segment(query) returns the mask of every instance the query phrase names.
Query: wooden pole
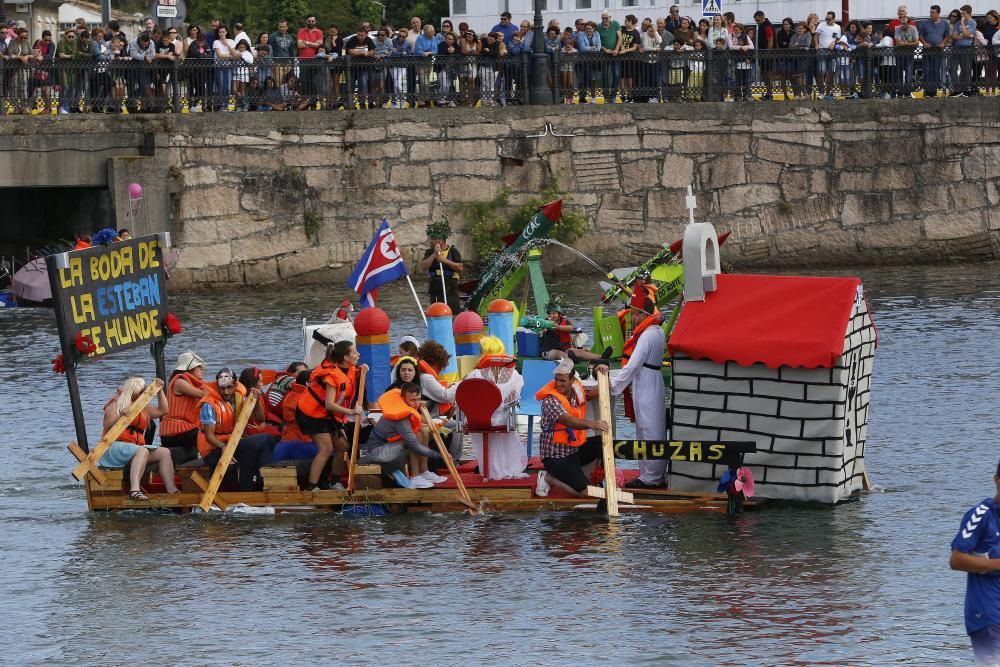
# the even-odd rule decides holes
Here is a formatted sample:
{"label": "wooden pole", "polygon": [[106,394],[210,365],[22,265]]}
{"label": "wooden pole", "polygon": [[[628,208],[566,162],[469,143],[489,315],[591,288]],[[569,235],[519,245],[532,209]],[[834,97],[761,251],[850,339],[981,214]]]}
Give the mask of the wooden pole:
{"label": "wooden pole", "polygon": [[598,373],[600,419],[608,424],[609,429],[601,433],[604,475],[604,489],[608,516],[619,516],[619,496],[616,484],[616,473],[613,442],[613,435],[611,431],[612,420],[610,387],[608,373]]}
{"label": "wooden pole", "polygon": [[163,382],[155,378],[150,384],[131,405],[130,409],[115,422],[84,460],[80,462],[72,472],[74,478],[81,480],[90,472],[95,469],[97,462],[116,440],[121,433],[126,429],[151,400],[163,387]]}
{"label": "wooden pole", "polygon": [[455,466],[451,456],[444,444],[439,433],[436,425],[426,407],[421,406],[421,412],[424,419],[428,424],[431,434],[440,453],[450,473],[453,477],[456,483],[459,493],[459,499],[469,510],[473,514],[478,513],[478,507],[472,502],[469,494]]}
{"label": "wooden pole", "polygon": [[[63,356],[66,376],[78,446],[85,452],[89,452],[89,448],[85,422],[76,374],[75,353],[73,342],[66,337],[67,326],[65,315],[60,304],[56,303],[54,308],[59,335],[61,352]],[[46,259],[51,295],[59,294],[59,270],[56,265],[56,255],[49,255]]]}
{"label": "wooden pole", "polygon": [[[361,415],[356,415],[354,427],[352,444],[348,468],[348,493],[353,494],[355,487],[355,473],[359,449],[359,444],[361,425],[362,420]],[[365,404],[365,390],[367,371],[367,367],[363,367],[361,373],[359,384],[358,398],[363,409]]]}
{"label": "wooden pole", "polygon": [[258,399],[259,393],[255,389],[247,397],[224,449],[214,471],[208,486],[203,495],[199,505],[203,511],[208,512],[213,502],[244,431],[252,415],[254,407]]}

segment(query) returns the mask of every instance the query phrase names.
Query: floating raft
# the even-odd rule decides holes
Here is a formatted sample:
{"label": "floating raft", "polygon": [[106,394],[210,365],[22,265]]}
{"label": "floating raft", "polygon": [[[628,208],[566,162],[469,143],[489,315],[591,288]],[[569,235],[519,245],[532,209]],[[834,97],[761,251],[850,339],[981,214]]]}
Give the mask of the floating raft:
{"label": "floating raft", "polygon": [[[451,479],[430,489],[383,488],[379,466],[358,465],[357,470],[357,487],[353,495],[344,490],[300,491],[296,466],[263,467],[264,491],[240,492],[222,489],[215,498],[214,504],[223,510],[238,503],[259,507],[269,506],[278,511],[334,511],[353,506],[376,505],[391,513],[422,512],[462,512],[467,508],[459,502],[455,481]],[[98,482],[91,474],[84,479],[89,510],[169,510],[189,512],[199,505],[210,474],[206,467],[179,467],[178,472],[180,493],[172,495],[163,494],[163,483],[155,473],[147,473],[142,487],[150,497],[150,501],[133,501],[128,498],[122,469],[102,469],[106,482]],[[508,511],[567,510],[595,511],[596,499],[572,498],[554,486],[547,497],[535,496],[534,488],[540,464],[535,458],[525,479],[484,481],[471,461],[461,464],[459,473],[472,501],[483,510]],[[726,495],[657,489],[648,491],[631,490],[636,502],[620,504],[621,511],[666,513],[700,511],[726,512],[727,501]],[[637,478],[638,470],[624,470],[625,481]],[[756,504],[747,501],[743,508],[752,510]]]}

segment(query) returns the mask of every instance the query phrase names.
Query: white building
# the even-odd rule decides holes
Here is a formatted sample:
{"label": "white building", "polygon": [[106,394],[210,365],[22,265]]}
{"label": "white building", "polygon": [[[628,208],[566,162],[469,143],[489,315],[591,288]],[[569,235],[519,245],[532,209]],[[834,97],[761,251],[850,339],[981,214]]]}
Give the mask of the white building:
{"label": "white building", "polygon": [[[697,283],[702,274],[706,276],[705,293],[686,300],[668,344],[673,360],[671,402],[671,439],[689,441],[756,441],[757,452],[744,456],[756,482],[756,495],[766,498],[833,503],[846,499],[863,488],[871,375],[877,337],[859,278],[719,274],[710,268],[690,280],[687,269],[690,257],[685,237],[685,286]],[[688,491],[713,491],[726,465],[670,461],[669,488]]]}
{"label": "white building", "polygon": [[[696,21],[703,16],[703,0],[684,0],[675,3],[664,0],[537,0],[541,5],[544,26],[552,19],[557,19],[562,27],[572,27],[577,17],[599,22],[602,11],[607,8],[621,24],[627,14],[634,14],[640,19],[647,17],[654,19],[667,16],[670,6],[677,3],[681,16],[692,17]],[[835,11],[839,22],[842,15],[841,0],[822,2],[815,0],[711,0],[720,6],[721,12],[733,12],[739,22],[752,22],[754,13],[760,9],[777,27],[786,15],[799,22],[814,12],[822,18],[827,11]],[[464,20],[478,33],[488,30],[499,22],[499,15],[504,11],[511,12],[515,25],[525,18],[533,22],[535,0],[450,0],[451,19],[456,27]],[[849,18],[864,20],[883,20],[895,18],[899,0],[866,0],[851,5]],[[926,16],[930,4],[911,6],[910,15],[920,17]]]}

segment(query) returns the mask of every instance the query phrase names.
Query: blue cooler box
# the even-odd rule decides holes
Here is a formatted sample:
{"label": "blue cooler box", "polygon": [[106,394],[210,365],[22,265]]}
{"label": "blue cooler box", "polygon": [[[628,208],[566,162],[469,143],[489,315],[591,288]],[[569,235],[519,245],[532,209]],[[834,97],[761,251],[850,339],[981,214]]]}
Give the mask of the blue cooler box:
{"label": "blue cooler box", "polygon": [[540,344],[540,337],[537,333],[527,330],[517,330],[516,335],[517,357],[537,357],[541,355]]}

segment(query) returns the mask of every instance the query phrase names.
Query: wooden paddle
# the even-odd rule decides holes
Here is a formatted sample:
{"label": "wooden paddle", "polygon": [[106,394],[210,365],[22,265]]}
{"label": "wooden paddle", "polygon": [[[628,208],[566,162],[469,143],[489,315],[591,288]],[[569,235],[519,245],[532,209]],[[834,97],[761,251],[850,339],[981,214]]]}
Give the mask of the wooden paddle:
{"label": "wooden paddle", "polygon": [[[72,472],[73,477],[80,481],[90,472],[102,485],[106,480],[97,467],[98,462],[120,435],[163,387],[163,382],[157,378],[152,381],[149,385],[132,404],[128,411],[117,420],[96,445],[76,467]],[[71,443],[70,449],[71,453],[74,447],[79,448],[75,443]]]}
{"label": "wooden paddle", "polygon": [[253,413],[254,408],[260,394],[255,389],[246,398],[228,441],[225,446],[207,488],[204,492],[199,505],[204,512],[208,512],[213,502],[245,429]]}
{"label": "wooden paddle", "polygon": [[480,509],[472,502],[469,494],[455,466],[451,456],[444,444],[436,425],[429,412],[425,406],[421,406],[421,412],[424,419],[427,423],[431,433],[439,452],[456,483],[459,493],[459,501],[466,506],[471,514],[478,514]]}
{"label": "wooden paddle", "polygon": [[[356,415],[354,426],[352,445],[348,466],[348,485],[347,489],[349,494],[353,494],[355,487],[355,474],[358,455],[362,415]],[[358,397],[359,404],[364,408],[365,403],[365,390],[367,371],[367,366],[362,367],[359,384]]]}

